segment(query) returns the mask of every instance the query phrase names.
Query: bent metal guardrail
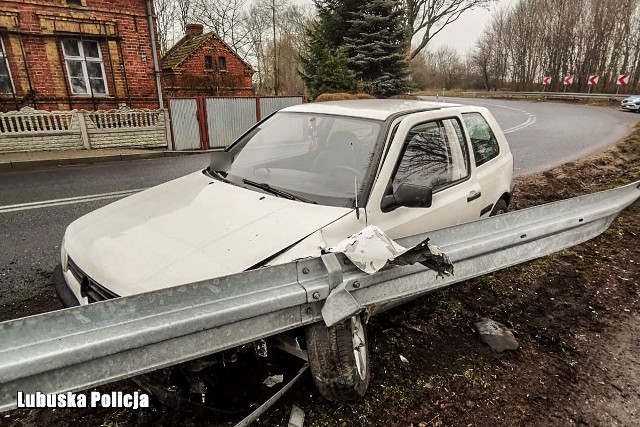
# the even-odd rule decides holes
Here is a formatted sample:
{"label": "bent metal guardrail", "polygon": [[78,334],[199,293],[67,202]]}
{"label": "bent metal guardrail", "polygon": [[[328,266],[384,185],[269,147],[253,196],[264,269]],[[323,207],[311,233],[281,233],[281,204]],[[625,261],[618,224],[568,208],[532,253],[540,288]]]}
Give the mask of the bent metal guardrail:
{"label": "bent metal guardrail", "polygon": [[600,99],[617,100],[619,101],[630,96],[629,94],[612,94],[592,93],[556,92],[523,92],[501,91],[484,91],[482,92],[463,92],[461,96],[474,97],[502,97],[500,98],[517,97],[546,98],[552,99],[554,98],[577,99]]}
{"label": "bent metal guardrail", "polygon": [[428,237],[449,256],[455,267],[455,275],[442,278],[421,265],[388,267],[370,276],[357,269],[340,254],[308,259],[152,292],[0,323],[0,410],[5,411],[16,407],[17,391],[50,393],[82,390],[217,352],[321,320],[323,311],[336,318],[352,316],[350,312],[341,313],[339,302],[327,297],[338,289],[349,292],[359,306],[369,308],[382,304],[393,305],[443,287],[543,256],[588,240],[603,232],[623,209],[640,201],[640,181],[623,187],[531,208],[406,238],[398,242],[406,247],[413,246]]}

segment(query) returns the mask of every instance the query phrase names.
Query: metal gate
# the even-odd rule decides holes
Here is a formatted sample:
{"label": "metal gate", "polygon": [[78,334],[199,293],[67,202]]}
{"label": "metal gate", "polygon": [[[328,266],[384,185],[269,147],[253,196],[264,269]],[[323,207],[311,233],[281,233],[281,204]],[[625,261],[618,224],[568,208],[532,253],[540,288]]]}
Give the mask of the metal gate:
{"label": "metal gate", "polygon": [[303,100],[301,96],[297,96],[293,97],[264,97],[259,99],[260,113],[261,118],[267,117],[273,113],[283,108],[295,105],[301,104]]}
{"label": "metal gate", "polygon": [[169,104],[171,116],[171,124],[173,132],[174,150],[197,150],[201,148],[201,143],[200,124],[198,118],[198,104],[197,99],[170,99]]}
{"label": "metal gate", "polygon": [[278,110],[289,106],[301,104],[305,99],[301,96],[290,96],[288,97],[212,97],[178,98],[169,99],[174,145],[174,150],[192,150],[212,148],[226,148],[254,124]]}
{"label": "metal gate", "polygon": [[224,148],[230,144],[258,121],[255,98],[207,98],[206,103],[208,138],[208,143],[210,148]]}

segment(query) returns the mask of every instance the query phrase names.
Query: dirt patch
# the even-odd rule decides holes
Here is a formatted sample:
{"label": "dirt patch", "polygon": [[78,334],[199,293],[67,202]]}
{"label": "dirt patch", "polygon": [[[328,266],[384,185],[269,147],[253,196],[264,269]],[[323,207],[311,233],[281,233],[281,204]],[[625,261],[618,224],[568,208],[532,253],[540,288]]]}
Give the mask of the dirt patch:
{"label": "dirt patch", "polygon": [[[372,372],[371,388],[363,400],[351,403],[330,403],[321,398],[308,375],[256,424],[262,426],[287,425],[291,404],[295,403],[307,413],[306,425],[315,426],[566,426],[640,426],[640,339],[640,244],[640,209],[634,208],[624,212],[602,236],[568,250],[438,292],[374,318],[369,325]],[[546,172],[518,179],[512,208],[522,208],[617,186],[640,179],[640,128],[639,124],[624,141],[600,153]],[[100,410],[14,411],[0,416],[0,423],[13,426],[50,425],[207,425],[208,421],[154,405],[152,409],[133,411]],[[482,317],[489,317],[513,329],[521,346],[517,351],[496,353],[489,349],[473,331],[472,324]],[[128,381],[105,386],[100,390],[130,390],[135,387]]]}

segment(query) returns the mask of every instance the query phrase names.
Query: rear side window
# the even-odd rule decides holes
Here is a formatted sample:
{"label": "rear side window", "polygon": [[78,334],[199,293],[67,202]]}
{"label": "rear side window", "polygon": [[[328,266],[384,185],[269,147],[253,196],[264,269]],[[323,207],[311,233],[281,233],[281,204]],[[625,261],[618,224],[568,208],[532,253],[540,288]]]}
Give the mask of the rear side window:
{"label": "rear side window", "polygon": [[430,122],[417,125],[410,130],[405,140],[405,148],[399,165],[393,180],[394,187],[402,183],[408,183],[419,186],[431,187],[433,191],[446,187],[455,182],[463,180],[469,176],[469,158],[465,142],[462,138],[461,126],[455,118],[441,121]]}
{"label": "rear side window", "polygon": [[479,166],[498,156],[499,152],[499,145],[495,136],[489,125],[483,116],[479,113],[464,113],[463,118],[469,134],[475,159],[476,166]]}

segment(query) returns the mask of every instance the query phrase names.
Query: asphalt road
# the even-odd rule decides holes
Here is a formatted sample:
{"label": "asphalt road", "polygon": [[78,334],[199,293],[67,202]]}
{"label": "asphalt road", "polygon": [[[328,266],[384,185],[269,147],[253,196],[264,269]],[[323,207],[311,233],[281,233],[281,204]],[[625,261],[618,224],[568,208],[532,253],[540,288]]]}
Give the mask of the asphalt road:
{"label": "asphalt road", "polygon": [[[486,107],[493,114],[505,133],[515,160],[515,174],[520,176],[554,167],[584,156],[607,146],[619,140],[628,132],[630,125],[640,120],[640,114],[621,111],[610,107],[599,107],[561,103],[461,98],[439,97],[440,101]],[[436,97],[422,97],[426,100],[434,101]]]}
{"label": "asphalt road", "polygon": [[[190,156],[50,168],[39,170],[0,173],[0,321],[55,309],[62,308],[55,296],[50,274],[58,263],[60,242],[67,225],[77,218],[131,192],[159,184],[205,167],[208,163],[209,154]],[[520,175],[547,168],[576,159],[619,140],[628,130],[630,125],[640,119],[640,115],[618,111],[612,108],[580,106],[565,104],[447,98],[446,101],[478,104],[489,108],[507,134],[516,162],[516,173]]]}

